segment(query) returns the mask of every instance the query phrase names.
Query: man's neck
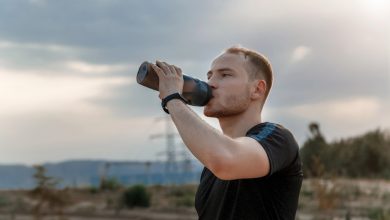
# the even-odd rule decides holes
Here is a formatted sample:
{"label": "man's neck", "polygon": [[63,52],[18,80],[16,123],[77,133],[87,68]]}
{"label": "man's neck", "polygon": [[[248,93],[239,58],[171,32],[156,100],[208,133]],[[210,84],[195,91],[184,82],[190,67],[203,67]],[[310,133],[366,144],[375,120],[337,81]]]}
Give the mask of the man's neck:
{"label": "man's neck", "polygon": [[249,129],[258,124],[261,123],[261,115],[258,113],[256,114],[250,111],[246,111],[240,114],[231,116],[218,118],[220,126],[224,134],[227,135],[232,138],[243,137]]}

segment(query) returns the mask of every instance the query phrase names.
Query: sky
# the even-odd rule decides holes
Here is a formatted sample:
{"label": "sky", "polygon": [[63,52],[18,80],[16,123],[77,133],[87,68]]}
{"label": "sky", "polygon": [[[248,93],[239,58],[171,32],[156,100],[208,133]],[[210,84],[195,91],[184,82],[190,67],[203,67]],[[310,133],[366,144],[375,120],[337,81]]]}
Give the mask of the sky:
{"label": "sky", "polygon": [[[162,60],[180,67],[185,74],[204,80],[213,59],[225,49],[234,45],[240,45],[263,53],[270,59],[274,72],[274,84],[262,114],[262,120],[281,124],[291,130],[300,145],[309,137],[308,124],[316,121],[328,141],[360,135],[373,129],[390,129],[390,8],[387,0],[327,0],[320,1],[300,0],[288,1],[232,0],[200,1],[114,0],[2,0],[0,7],[0,164],[33,164],[81,159],[138,160],[165,160],[166,139],[162,138],[167,126],[173,126],[161,108],[158,93],[137,84],[135,78],[139,65],[144,61]],[[218,120],[202,116],[202,107],[191,107],[207,122],[218,129]],[[180,139],[175,137],[176,152],[187,152]]]}

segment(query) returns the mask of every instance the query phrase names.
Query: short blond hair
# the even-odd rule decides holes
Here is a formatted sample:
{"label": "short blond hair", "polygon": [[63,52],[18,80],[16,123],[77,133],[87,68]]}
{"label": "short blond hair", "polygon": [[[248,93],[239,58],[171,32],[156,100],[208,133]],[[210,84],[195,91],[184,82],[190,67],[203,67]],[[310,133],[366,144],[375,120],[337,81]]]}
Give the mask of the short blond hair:
{"label": "short blond hair", "polygon": [[250,78],[255,79],[264,79],[266,83],[266,90],[265,97],[266,99],[268,95],[272,86],[273,79],[273,75],[272,68],[271,64],[267,57],[266,57],[262,54],[256,51],[240,46],[234,46],[225,50],[225,53],[240,54],[244,55],[245,59],[249,59],[248,60],[251,66],[247,68]]}

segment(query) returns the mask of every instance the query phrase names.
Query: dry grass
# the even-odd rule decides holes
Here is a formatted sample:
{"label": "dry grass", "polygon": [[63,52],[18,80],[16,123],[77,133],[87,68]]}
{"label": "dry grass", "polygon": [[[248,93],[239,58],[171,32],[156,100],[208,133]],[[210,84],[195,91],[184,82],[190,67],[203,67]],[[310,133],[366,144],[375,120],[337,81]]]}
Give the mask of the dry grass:
{"label": "dry grass", "polygon": [[[380,180],[323,179],[308,179],[303,182],[298,208],[297,219],[390,219],[390,181]],[[63,209],[65,218],[69,220],[106,219],[110,220],[117,219],[143,219],[147,220],[158,219],[198,219],[194,207],[194,197],[197,186],[193,185],[171,186],[156,186],[147,187],[148,191],[152,195],[151,200],[151,207],[147,208],[123,209],[118,211],[118,200],[123,190],[111,191],[102,192],[92,188],[78,189],[68,189],[69,205]],[[34,202],[31,198],[27,196],[28,192],[21,190],[16,191],[0,191],[0,220],[10,219],[15,216],[14,220],[23,219],[29,220],[32,219],[29,215]],[[52,217],[42,219],[56,219],[48,210],[44,213]]]}

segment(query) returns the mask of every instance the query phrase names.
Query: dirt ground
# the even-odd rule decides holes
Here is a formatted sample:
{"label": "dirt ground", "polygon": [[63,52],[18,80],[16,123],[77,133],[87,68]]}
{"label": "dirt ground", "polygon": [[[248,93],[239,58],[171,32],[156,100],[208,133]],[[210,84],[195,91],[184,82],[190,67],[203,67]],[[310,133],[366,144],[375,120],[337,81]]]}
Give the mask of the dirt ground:
{"label": "dirt ground", "polygon": [[[145,210],[141,211],[133,211],[123,214],[119,216],[107,215],[94,215],[88,216],[66,215],[62,219],[57,216],[46,216],[40,219],[45,220],[54,220],[58,219],[65,220],[122,220],[126,219],[137,220],[198,220],[196,213],[188,214],[167,213],[149,212]],[[33,215],[27,215],[23,214],[11,215],[0,214],[0,220],[34,220]]]}
{"label": "dirt ground", "polygon": [[[390,220],[390,180],[373,180],[331,179],[306,179],[303,183],[299,200],[299,204],[296,219],[303,220],[326,220],[330,219],[335,220],[341,219],[364,220],[376,219],[381,220]],[[194,220],[198,218],[194,206],[194,196],[196,191],[197,185],[181,185],[177,186],[151,186],[146,188],[151,195],[150,208],[134,208],[130,209],[122,208],[118,210],[115,203],[123,191],[107,192],[93,191],[89,189],[68,189],[67,193],[68,197],[68,204],[61,209],[64,215],[62,219],[57,216],[52,214],[44,216],[42,220],[118,220],[123,219],[146,220]],[[36,202],[28,196],[29,191],[18,190],[16,191],[0,191],[0,220],[33,220],[32,212],[32,208]],[[52,210],[47,210],[43,213],[56,213]]]}

